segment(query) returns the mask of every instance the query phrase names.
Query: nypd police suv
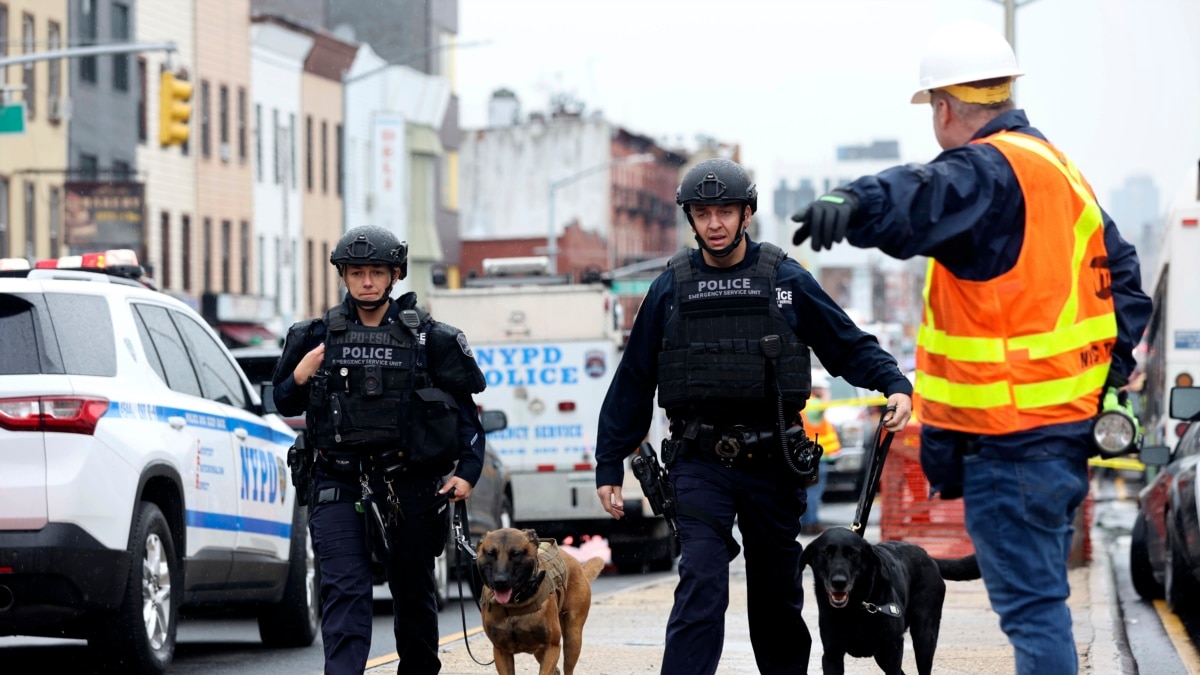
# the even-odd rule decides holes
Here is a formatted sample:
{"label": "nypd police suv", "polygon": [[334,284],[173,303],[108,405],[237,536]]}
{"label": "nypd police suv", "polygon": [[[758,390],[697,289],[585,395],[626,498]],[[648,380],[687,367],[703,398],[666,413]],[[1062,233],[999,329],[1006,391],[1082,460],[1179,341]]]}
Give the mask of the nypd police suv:
{"label": "nypd police suv", "polygon": [[[246,603],[257,613],[262,641],[270,646],[306,646],[314,640],[319,624],[313,557],[308,539],[305,510],[297,505],[284,460],[295,435],[279,417],[265,414],[257,393],[206,323],[186,304],[118,274],[141,268],[108,266],[103,273],[41,268],[18,273],[26,277],[0,279],[0,415],[0,634],[86,638],[109,665],[125,672],[161,673],[172,660],[180,605]],[[103,266],[103,254],[88,264]]]}

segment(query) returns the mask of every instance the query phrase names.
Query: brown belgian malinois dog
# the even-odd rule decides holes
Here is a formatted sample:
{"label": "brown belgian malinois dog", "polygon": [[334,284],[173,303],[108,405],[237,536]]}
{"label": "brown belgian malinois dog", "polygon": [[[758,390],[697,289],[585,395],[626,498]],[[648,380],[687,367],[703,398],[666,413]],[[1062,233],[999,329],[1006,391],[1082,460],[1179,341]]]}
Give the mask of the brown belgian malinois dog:
{"label": "brown belgian malinois dog", "polygon": [[557,666],[561,652],[565,675],[572,675],[581,652],[583,628],[590,610],[591,598],[591,583],[600,573],[604,564],[601,558],[593,557],[582,564],[572,556],[561,551],[554,540],[541,540],[533,529],[503,528],[487,532],[477,546],[477,565],[484,587],[480,604],[484,632],[492,642],[495,666],[499,675],[515,675],[514,654],[531,652],[539,664],[539,675],[551,675],[559,672]]}

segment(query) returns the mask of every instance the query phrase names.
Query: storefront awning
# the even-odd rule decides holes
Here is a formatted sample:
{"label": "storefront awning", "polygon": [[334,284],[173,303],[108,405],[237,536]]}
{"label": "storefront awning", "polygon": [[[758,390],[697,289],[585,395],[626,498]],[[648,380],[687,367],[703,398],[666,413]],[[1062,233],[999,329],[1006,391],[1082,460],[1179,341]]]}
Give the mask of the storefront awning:
{"label": "storefront awning", "polygon": [[258,324],[236,323],[219,323],[217,329],[228,346],[233,347],[258,346],[279,346],[279,337],[266,328]]}

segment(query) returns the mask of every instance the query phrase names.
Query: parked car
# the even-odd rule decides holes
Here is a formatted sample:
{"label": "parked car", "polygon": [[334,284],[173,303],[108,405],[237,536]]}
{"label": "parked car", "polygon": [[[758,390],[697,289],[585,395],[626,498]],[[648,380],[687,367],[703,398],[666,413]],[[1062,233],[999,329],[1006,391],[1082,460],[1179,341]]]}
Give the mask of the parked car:
{"label": "parked car", "polygon": [[308,647],[319,631],[319,604],[306,514],[287,479],[286,454],[296,434],[277,417],[266,412],[255,388],[205,321],[188,305],[148,286],[142,268],[122,252],[112,251],[75,260],[89,269],[17,269],[22,259],[0,259],[0,336],[0,624],[0,634],[86,638],[106,665],[122,672],[163,673],[172,662],[180,607],[241,606],[257,615],[261,640],[267,646]]}
{"label": "parked car", "polygon": [[1198,517],[1200,482],[1197,475],[1200,464],[1200,398],[1200,387],[1174,387],[1170,396],[1170,417],[1190,423],[1173,450],[1164,446],[1146,447],[1140,453],[1141,461],[1148,466],[1158,467],[1153,478],[1138,496],[1138,513],[1133,527],[1130,549],[1130,571],[1133,584],[1139,595],[1148,600],[1165,598],[1170,608],[1178,614],[1200,609],[1200,523]]}
{"label": "parked car", "polygon": [[867,469],[869,453],[878,417],[875,407],[865,402],[881,395],[852,385],[843,378],[827,375],[830,383],[831,403],[824,412],[836,430],[841,449],[826,460],[826,474],[825,499],[846,498],[857,499],[861,492]]}
{"label": "parked car", "polygon": [[[486,447],[483,471],[467,502],[467,518],[469,533],[464,532],[472,546],[489,530],[512,526],[513,499],[510,473],[490,444]],[[449,583],[456,579],[464,579],[469,582],[475,598],[481,597],[481,583],[473,571],[472,560],[467,552],[457,550],[453,521],[444,554],[438,557],[435,568],[439,606],[444,606],[449,598]],[[282,351],[280,347],[247,347],[231,350],[251,381],[260,388],[262,398],[270,411],[274,411],[272,376],[275,365]],[[482,411],[481,418],[485,432],[499,431],[507,427],[507,419],[502,410]],[[291,426],[301,432],[304,428],[304,416],[283,418]],[[376,569],[376,583],[384,583],[383,569]]]}

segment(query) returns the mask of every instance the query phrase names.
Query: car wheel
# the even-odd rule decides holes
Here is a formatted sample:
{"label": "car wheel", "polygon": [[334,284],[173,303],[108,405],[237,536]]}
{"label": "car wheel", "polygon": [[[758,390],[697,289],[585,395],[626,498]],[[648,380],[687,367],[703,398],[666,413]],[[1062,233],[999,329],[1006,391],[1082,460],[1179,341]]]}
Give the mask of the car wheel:
{"label": "car wheel", "polygon": [[1163,586],[1155,579],[1149,555],[1147,536],[1148,525],[1143,514],[1139,513],[1136,517],[1131,536],[1130,551],[1130,572],[1133,585],[1138,594],[1146,600],[1162,599],[1164,595]]}
{"label": "car wheel", "polygon": [[157,505],[143,501],[139,505],[131,534],[130,549],[132,562],[126,582],[124,596],[115,616],[101,622],[89,639],[89,647],[101,653],[107,664],[125,672],[160,674],[166,671],[172,660],[176,639],[181,584],[181,567],[176,556],[170,527]]}
{"label": "car wheel", "polygon": [[267,608],[258,614],[258,621],[260,636],[265,646],[289,648],[306,647],[312,644],[320,629],[320,605],[318,565],[312,546],[308,523],[308,508],[296,505],[293,521],[287,578],[283,595],[279,603]]}
{"label": "car wheel", "polygon": [[1187,567],[1186,558],[1182,549],[1183,544],[1179,539],[1174,527],[1168,526],[1168,558],[1165,568],[1165,594],[1168,607],[1174,612],[1179,615],[1189,612],[1196,603],[1197,585],[1193,579],[1191,570]]}

